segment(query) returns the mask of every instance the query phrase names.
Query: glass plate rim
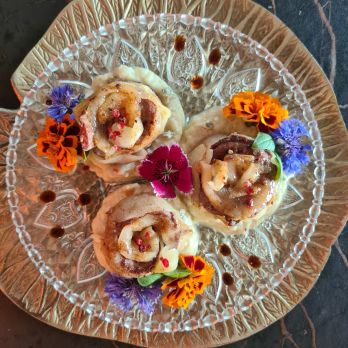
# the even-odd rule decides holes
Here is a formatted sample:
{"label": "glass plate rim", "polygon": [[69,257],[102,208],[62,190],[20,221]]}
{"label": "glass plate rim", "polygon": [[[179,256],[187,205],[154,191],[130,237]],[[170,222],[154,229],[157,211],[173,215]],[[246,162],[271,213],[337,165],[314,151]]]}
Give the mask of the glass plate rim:
{"label": "glass plate rim", "polygon": [[87,302],[79,295],[73,292],[61,281],[56,277],[54,273],[44,262],[40,254],[31,242],[31,236],[26,232],[23,217],[18,208],[18,196],[15,189],[16,179],[15,167],[16,161],[16,146],[20,139],[21,128],[26,119],[30,104],[30,96],[36,93],[41,79],[58,69],[61,57],[66,57],[72,49],[88,44],[89,40],[101,36],[106,36],[118,28],[126,29],[128,25],[145,24],[168,19],[188,25],[200,26],[204,29],[215,29],[222,35],[237,41],[241,46],[252,48],[256,55],[267,62],[273,71],[277,72],[284,82],[292,91],[298,104],[307,120],[311,138],[314,146],[313,155],[315,159],[314,182],[312,205],[309,211],[309,217],[300,234],[299,239],[289,256],[283,263],[283,267],[271,278],[272,286],[251,302],[249,306],[240,309],[241,313],[264,298],[277,287],[284,278],[290,273],[305,250],[315,229],[319,215],[324,193],[325,173],[325,162],[320,132],[311,107],[303,91],[293,76],[273,54],[267,49],[247,35],[225,24],[205,18],[184,14],[173,14],[161,13],[152,15],[144,15],[126,18],[100,27],[83,36],[61,51],[59,55],[48,63],[46,69],[38,76],[30,89],[24,97],[15,119],[9,140],[8,150],[6,154],[6,172],[5,179],[7,191],[7,197],[12,219],[19,239],[29,257],[43,277],[60,293],[71,303],[80,307],[88,313],[108,322],[114,322],[127,328],[151,332],[165,332],[188,331],[213,325],[215,323],[227,320],[239,312],[227,309],[221,313],[216,312],[214,319],[210,314],[208,321],[200,319],[195,324],[188,327],[182,323],[177,324],[172,322],[165,323],[156,321],[157,327],[133,319],[129,322],[123,317],[116,322],[113,317],[114,312],[96,311],[95,305]]}

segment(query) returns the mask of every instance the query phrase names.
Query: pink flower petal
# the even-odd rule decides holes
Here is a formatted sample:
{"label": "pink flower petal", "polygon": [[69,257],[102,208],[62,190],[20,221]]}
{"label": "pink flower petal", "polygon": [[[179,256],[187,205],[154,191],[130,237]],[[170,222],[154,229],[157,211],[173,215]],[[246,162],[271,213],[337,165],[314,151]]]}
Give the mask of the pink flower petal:
{"label": "pink flower petal", "polygon": [[175,166],[177,170],[180,170],[187,167],[188,165],[188,161],[186,156],[179,145],[177,144],[173,144],[170,148],[170,150],[168,156],[168,160],[175,163]]}
{"label": "pink flower petal", "polygon": [[138,168],[138,171],[141,177],[142,177],[146,180],[151,181],[156,179],[154,175],[155,173],[156,165],[157,164],[146,159],[143,161],[142,161]]}
{"label": "pink flower petal", "polygon": [[164,198],[175,198],[176,196],[174,189],[174,188],[171,182],[164,183],[159,180],[154,180],[156,181],[152,181],[151,184],[155,192],[159,197]]}
{"label": "pink flower petal", "polygon": [[168,146],[167,146],[164,145],[159,147],[150,154],[148,155],[146,159],[150,161],[156,162],[158,161],[167,159],[170,151]]}
{"label": "pink flower petal", "polygon": [[191,192],[193,188],[192,169],[191,167],[187,167],[179,171],[179,174],[175,183],[175,185],[178,189],[179,190],[184,193],[189,193]]}

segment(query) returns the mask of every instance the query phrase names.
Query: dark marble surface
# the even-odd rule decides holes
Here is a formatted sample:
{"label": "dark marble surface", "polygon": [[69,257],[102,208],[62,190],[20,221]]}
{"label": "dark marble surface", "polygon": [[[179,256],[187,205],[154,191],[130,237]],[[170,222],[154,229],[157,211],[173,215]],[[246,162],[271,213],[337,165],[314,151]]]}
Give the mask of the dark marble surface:
{"label": "dark marble surface", "polygon": [[[348,237],[347,226],[334,246],[330,258],[318,282],[305,300],[283,319],[248,339],[228,346],[232,348],[258,348],[289,347],[348,348],[348,259]],[[347,125],[348,119],[348,0],[257,0],[257,2],[275,14],[290,27],[321,65],[334,87],[342,113]],[[55,17],[68,1],[61,0],[0,0],[0,106],[7,108],[18,108],[18,102],[10,86],[10,77],[25,55],[40,38]],[[30,317],[7,300],[4,295],[0,293],[0,348],[45,348],[130,347],[126,345],[69,334],[50,327]]]}

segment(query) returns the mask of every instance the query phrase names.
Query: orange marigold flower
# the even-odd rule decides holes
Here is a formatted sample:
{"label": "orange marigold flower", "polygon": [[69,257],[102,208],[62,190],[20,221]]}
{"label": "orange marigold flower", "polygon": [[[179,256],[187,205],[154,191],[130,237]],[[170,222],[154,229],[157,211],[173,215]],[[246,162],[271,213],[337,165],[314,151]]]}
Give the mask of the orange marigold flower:
{"label": "orange marigold flower", "polygon": [[256,123],[260,131],[266,132],[278,128],[281,121],[288,118],[288,110],[282,108],[279,100],[261,92],[240,92],[232,97],[228,105],[223,108],[223,113],[226,118],[234,116],[243,118],[247,122]]}
{"label": "orange marigold flower", "polygon": [[82,149],[79,140],[79,136],[80,130],[78,124],[73,120],[71,120],[69,115],[66,115],[60,124],[53,119],[47,116],[45,128],[39,135],[37,142],[37,155],[47,157],[56,170],[60,172],[69,172],[75,168],[77,161],[77,156],[82,154]]}
{"label": "orange marigold flower", "polygon": [[214,272],[214,268],[202,258],[198,256],[180,256],[181,264],[186,268],[192,272],[190,275],[184,278],[176,279],[169,279],[165,280],[161,288],[163,290],[168,289],[171,291],[166,294],[162,300],[164,304],[174,308],[182,308],[186,309],[193,300],[197,294],[202,294],[206,286],[211,283]]}

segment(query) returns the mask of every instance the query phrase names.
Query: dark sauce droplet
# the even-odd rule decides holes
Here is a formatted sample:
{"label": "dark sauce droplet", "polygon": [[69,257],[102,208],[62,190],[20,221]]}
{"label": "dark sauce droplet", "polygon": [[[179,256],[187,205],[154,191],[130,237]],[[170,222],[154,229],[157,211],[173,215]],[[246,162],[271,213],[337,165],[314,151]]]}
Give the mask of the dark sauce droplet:
{"label": "dark sauce droplet", "polygon": [[230,273],[226,272],[222,274],[222,279],[224,283],[224,284],[230,286],[234,284],[234,279]]}
{"label": "dark sauce droplet", "polygon": [[63,236],[65,232],[64,228],[63,228],[59,226],[57,226],[53,227],[50,231],[50,235],[55,238],[58,238]]}
{"label": "dark sauce droplet", "polygon": [[209,64],[216,65],[220,61],[221,57],[221,53],[219,49],[217,47],[210,52],[208,59]]}
{"label": "dark sauce droplet", "polygon": [[229,246],[225,244],[221,244],[219,250],[220,248],[220,252],[223,256],[227,256],[231,255],[231,250]]}
{"label": "dark sauce droplet", "polygon": [[255,268],[259,268],[261,267],[261,263],[260,259],[256,256],[254,255],[252,255],[248,258],[248,262],[251,267]]}
{"label": "dark sauce droplet", "polygon": [[91,170],[89,169],[91,168],[87,165],[83,165],[82,168],[82,170],[87,171]]}
{"label": "dark sauce droplet", "polygon": [[83,193],[79,195],[78,199],[78,203],[83,206],[86,205],[87,205],[91,202],[92,198],[91,198],[90,194],[87,193]]}
{"label": "dark sauce droplet", "polygon": [[46,101],[46,105],[50,106],[51,104],[52,106],[52,100],[51,99],[47,99]]}
{"label": "dark sauce droplet", "polygon": [[174,49],[177,51],[182,51],[185,47],[186,40],[185,36],[181,35],[177,35],[179,36],[176,36],[174,44]]}
{"label": "dark sauce droplet", "polygon": [[50,190],[45,190],[47,191],[42,192],[39,197],[40,200],[45,203],[53,202],[56,198],[56,193]]}
{"label": "dark sauce droplet", "polygon": [[203,77],[197,75],[195,76],[191,79],[191,85],[192,89],[198,89],[202,87],[204,83]]}

